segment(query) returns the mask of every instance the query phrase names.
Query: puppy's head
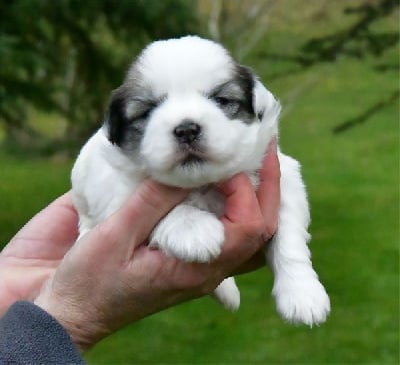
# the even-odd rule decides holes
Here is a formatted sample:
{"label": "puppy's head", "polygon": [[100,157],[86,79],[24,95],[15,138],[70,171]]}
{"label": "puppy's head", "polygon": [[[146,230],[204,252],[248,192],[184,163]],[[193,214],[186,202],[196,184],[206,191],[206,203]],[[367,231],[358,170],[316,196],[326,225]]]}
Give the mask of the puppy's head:
{"label": "puppy's head", "polygon": [[270,139],[276,132],[277,117],[280,109],[279,104],[249,70],[235,62],[223,47],[211,41],[192,36],[178,39],[154,42],[146,48],[131,67],[123,85],[113,92],[105,124],[105,129],[109,140],[144,169],[150,176],[165,184],[184,187],[196,187],[221,180],[241,171],[251,171],[258,167]]}

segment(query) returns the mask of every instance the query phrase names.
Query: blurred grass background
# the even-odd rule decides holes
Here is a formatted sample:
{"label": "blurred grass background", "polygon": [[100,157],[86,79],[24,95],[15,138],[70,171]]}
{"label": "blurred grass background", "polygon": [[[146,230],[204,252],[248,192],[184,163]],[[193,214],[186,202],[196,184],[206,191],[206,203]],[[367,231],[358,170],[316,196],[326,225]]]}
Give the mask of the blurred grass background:
{"label": "blurred grass background", "polygon": [[[184,1],[196,22],[180,31],[179,25],[165,31],[166,35],[194,32],[221,40],[241,62],[253,68],[267,86],[283,103],[280,141],[283,151],[301,160],[312,208],[311,243],[314,265],[331,297],[332,313],[327,323],[312,329],[285,324],[276,314],[271,296],[272,278],[267,269],[239,277],[243,305],[237,313],[228,313],[207,297],[154,315],[128,327],[108,338],[85,355],[90,364],[399,364],[399,88],[398,5],[387,15],[379,6],[394,3],[390,1],[359,0],[334,2],[321,0],[240,1]],[[70,169],[83,138],[101,122],[92,119],[80,128],[68,128],[68,114],[57,109],[29,103],[28,97],[20,103],[26,106],[24,120],[29,127],[14,131],[0,113],[0,245],[4,245],[29,218],[53,199],[68,189]],[[360,33],[348,31],[368,13],[368,9],[381,9],[375,20]],[[129,61],[121,55],[130,53],[110,37],[109,42],[120,48],[121,68],[110,84],[117,87]],[[132,58],[142,44],[165,34],[152,33],[151,25],[132,47]],[[157,11],[157,1],[150,1],[142,8]],[[0,102],[0,112],[9,108],[4,97]],[[7,84],[0,85],[0,97],[7,93]],[[135,2],[121,1],[127,10]],[[79,105],[85,107],[85,98],[80,94]],[[104,112],[105,103],[95,111],[100,115]],[[87,10],[95,3],[108,3],[87,1]],[[35,1],[19,0],[24,6]],[[170,7],[168,16],[174,16],[174,7]],[[59,1],[64,4],[79,4],[72,1]],[[42,143],[31,142],[32,135]],[[111,88],[102,97],[106,101]],[[0,27],[4,41],[5,28]],[[397,34],[391,43],[390,34]]]}

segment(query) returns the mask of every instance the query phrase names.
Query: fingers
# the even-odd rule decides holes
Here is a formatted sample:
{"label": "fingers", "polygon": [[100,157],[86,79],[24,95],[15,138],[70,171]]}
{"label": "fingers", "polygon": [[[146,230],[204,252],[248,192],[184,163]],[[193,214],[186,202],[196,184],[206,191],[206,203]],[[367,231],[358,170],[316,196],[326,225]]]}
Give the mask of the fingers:
{"label": "fingers", "polygon": [[101,234],[112,244],[116,242],[124,241],[128,241],[132,250],[147,240],[154,227],[160,220],[165,215],[185,198],[188,193],[187,190],[176,188],[166,186],[151,180],[145,180],[139,187],[125,204],[105,221],[98,226]]}
{"label": "fingers", "polygon": [[223,184],[218,184],[218,191],[225,196],[225,208],[224,215],[220,218],[224,225],[225,231],[225,242],[219,259],[217,259],[217,263],[225,267],[230,272],[249,258],[260,248],[261,242],[260,237],[265,230],[264,221],[257,199],[254,189],[248,177],[244,174],[239,174]]}
{"label": "fingers", "polygon": [[252,257],[237,268],[229,275],[231,276],[238,275],[247,273],[258,269],[265,266],[266,264],[266,258],[265,253],[261,250],[262,251],[257,251]]}
{"label": "fingers", "polygon": [[227,227],[240,226],[248,235],[252,235],[258,231],[263,223],[263,219],[254,189],[249,179],[245,174],[241,173],[236,175],[228,181],[218,185],[217,189],[221,194],[225,196],[225,204],[224,215],[220,218]]}
{"label": "fingers", "polygon": [[242,265],[234,272],[247,272],[262,266],[265,262],[264,253],[257,253],[274,234],[277,228],[280,202],[280,172],[276,140],[272,140],[262,166],[259,177],[260,181],[258,189],[256,193],[248,177],[243,174],[239,174],[223,184],[218,184],[217,190],[226,197],[224,214],[221,219],[225,227],[226,242],[223,248],[222,254],[227,259]]}
{"label": "fingers", "polygon": [[71,190],[61,196],[49,205],[46,213],[49,219],[47,226],[48,240],[52,241],[54,245],[63,245],[64,242],[66,248],[74,243],[78,236],[78,214],[72,202],[72,197]]}
{"label": "fingers", "polygon": [[277,142],[275,137],[270,143],[266,156],[265,156],[259,178],[260,178],[259,187],[257,191],[257,197],[261,211],[264,217],[265,226],[264,237],[265,241],[269,240],[275,233],[278,225],[278,217],[280,202],[280,166],[277,154]]}
{"label": "fingers", "polygon": [[78,232],[77,233],[78,221],[78,214],[72,203],[71,190],[58,198],[51,203],[44,209],[36,215],[28,225],[32,222],[34,222],[33,226],[40,230],[43,236],[47,235],[49,237],[43,237],[43,239],[47,238],[51,240],[63,241],[76,239]]}

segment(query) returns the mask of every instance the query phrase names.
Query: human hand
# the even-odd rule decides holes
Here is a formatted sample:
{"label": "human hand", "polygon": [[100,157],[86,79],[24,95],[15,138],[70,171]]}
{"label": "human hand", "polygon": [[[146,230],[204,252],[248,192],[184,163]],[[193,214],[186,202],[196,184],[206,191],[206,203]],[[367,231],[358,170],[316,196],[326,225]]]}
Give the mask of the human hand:
{"label": "human hand", "polygon": [[[36,299],[36,303],[58,319],[81,349],[90,347],[103,337],[128,323],[180,302],[212,292],[222,279],[234,272],[241,272],[255,269],[264,262],[260,255],[253,255],[275,231],[277,223],[277,212],[279,204],[279,165],[275,153],[269,153],[264,162],[259,190],[255,195],[245,175],[236,176],[228,182],[219,186],[219,190],[227,197],[225,213],[223,217],[227,238],[222,255],[211,265],[183,263],[142,245],[156,222],[185,196],[185,192],[150,182],[146,183],[138,199],[136,193],[121,210],[78,242],[63,260],[62,259],[77,237],[77,215],[71,204],[70,194],[61,197],[31,220],[16,236],[0,255],[0,274],[3,297],[0,308],[4,311],[16,300]],[[38,292],[44,281],[54,275],[37,298]],[[143,208],[156,214],[148,217]]]}
{"label": "human hand", "polygon": [[64,258],[54,276],[45,286],[34,302],[52,315],[61,323],[81,350],[89,348],[106,336],[127,324],[174,305],[212,292],[223,279],[239,268],[248,270],[260,265],[260,261],[252,258],[275,232],[277,224],[277,211],[279,204],[279,165],[275,154],[271,153],[267,156],[261,176],[261,186],[256,194],[244,173],[237,175],[225,183],[218,186],[218,190],[226,197],[225,212],[221,219],[225,227],[226,239],[221,255],[211,264],[187,263],[165,255],[160,251],[149,248],[146,244],[148,236],[158,221],[184,197],[186,193],[180,189],[170,188],[147,180],[124,206],[108,219],[96,227],[76,243]]}
{"label": "human hand", "polygon": [[76,212],[72,205],[69,192],[56,200],[30,220],[16,235],[0,253],[0,317],[4,314],[10,305],[19,300],[34,300],[38,294],[43,284],[54,272],[66,253],[74,243],[78,235],[77,227],[78,217]]}

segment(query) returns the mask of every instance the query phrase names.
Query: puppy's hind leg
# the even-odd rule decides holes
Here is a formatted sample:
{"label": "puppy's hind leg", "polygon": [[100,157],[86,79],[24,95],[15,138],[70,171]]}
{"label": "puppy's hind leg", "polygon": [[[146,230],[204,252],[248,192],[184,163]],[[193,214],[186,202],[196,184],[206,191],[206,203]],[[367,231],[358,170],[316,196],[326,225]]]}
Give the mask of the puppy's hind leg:
{"label": "puppy's hind leg", "polygon": [[310,236],[307,231],[310,219],[306,191],[300,173],[300,167],[297,161],[287,156],[280,154],[281,176],[281,206],[279,214],[279,227],[268,249],[268,259],[274,274],[274,282],[273,293],[278,311],[284,319],[296,323],[303,323],[311,326],[325,321],[330,309],[330,303],[329,298],[325,290],[312,266],[309,249],[307,245]]}
{"label": "puppy's hind leg", "polygon": [[240,292],[237,286],[233,277],[229,277],[220,283],[218,287],[214,290],[213,297],[222,304],[225,308],[229,310],[234,311],[238,309],[240,305]]}

